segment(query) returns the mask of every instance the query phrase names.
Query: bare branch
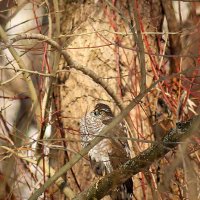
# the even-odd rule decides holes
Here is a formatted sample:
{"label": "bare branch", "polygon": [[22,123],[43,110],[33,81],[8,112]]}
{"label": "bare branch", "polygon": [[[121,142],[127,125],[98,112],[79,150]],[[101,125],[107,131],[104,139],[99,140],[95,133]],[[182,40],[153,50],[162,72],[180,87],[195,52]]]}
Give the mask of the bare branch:
{"label": "bare branch", "polygon": [[[122,104],[109,87],[101,80],[93,71],[89,70],[84,67],[77,64],[73,61],[66,51],[63,50],[60,45],[51,39],[45,36],[38,34],[24,34],[14,38],[8,45],[11,45],[16,41],[24,39],[37,39],[43,41],[45,41],[51,45],[59,51],[63,56],[69,67],[73,68],[82,72],[92,78],[95,82],[100,84],[106,91],[118,104],[122,110],[122,113],[113,120],[113,122],[103,129],[99,136],[100,137],[95,138],[89,145],[77,154],[73,156],[71,160],[59,170],[40,188],[30,197],[30,200],[36,199],[52,184],[61,176],[65,173],[81,159],[82,159],[82,157],[86,155],[90,149],[94,147],[97,143],[101,141],[108,131],[114,127],[117,124],[124,119],[129,112],[137,105],[146,94],[160,82],[168,78],[176,76],[180,74],[181,73],[174,74],[170,76],[161,78],[161,79],[157,81],[150,87],[144,91],[141,91],[141,92],[124,110]],[[180,72],[183,73],[185,72]]]}
{"label": "bare branch", "polygon": [[129,178],[139,172],[143,171],[151,165],[155,161],[161,158],[172,149],[176,147],[179,143],[179,142],[188,137],[195,131],[199,128],[200,122],[200,114],[191,120],[184,122],[177,123],[177,125],[174,129],[170,130],[166,136],[162,140],[162,141],[153,145],[134,158],[128,161],[122,166],[118,169],[104,177],[98,181],[92,186],[87,190],[78,195],[74,200],[80,200],[84,199],[85,200],[100,199],[110,192],[109,191],[115,188],[125,182]]}
{"label": "bare branch", "polygon": [[[27,72],[23,73],[24,77],[25,80],[29,89],[30,96],[33,104],[32,110],[27,117],[27,119],[30,119],[27,122],[32,120],[34,114],[37,114],[35,115],[40,116],[40,109],[39,107],[37,93],[31,78]],[[18,54],[16,50],[11,46],[9,46],[8,49],[13,57],[16,61],[20,69],[26,69],[26,65],[25,64]],[[0,26],[0,35],[3,42],[6,43],[8,42],[8,39],[6,34],[1,25]],[[38,128],[40,128],[40,125],[39,120],[35,120],[37,121]],[[27,123],[24,123],[24,127],[26,124]]]}
{"label": "bare branch", "polygon": [[151,91],[152,87],[153,89],[158,82],[158,81],[151,85],[151,87],[142,92],[133,100],[131,102],[121,113],[121,114],[114,118],[112,122],[101,131],[97,137],[90,142],[90,144],[83,149],[78,153],[73,156],[69,162],[62,167],[50,178],[37,190],[35,192],[29,199],[30,200],[35,200],[51,185],[61,176],[65,173],[87,154],[91,148],[92,148],[97,144],[103,139],[107,132],[113,128],[123,120],[126,115],[136,106],[147,93]]}
{"label": "bare branch", "polygon": [[[162,5],[167,21],[168,28],[169,32],[176,32],[180,31],[179,28],[180,30],[179,24],[176,18],[172,3],[172,1],[170,0],[162,0]],[[172,54],[175,55],[179,55],[181,50],[180,35],[169,35],[170,49]],[[180,59],[178,58],[171,58],[171,72],[173,73],[177,72],[178,66],[179,68]]]}
{"label": "bare branch", "polygon": [[[34,165],[40,165],[38,166],[42,169],[44,169],[45,166],[45,170],[51,177],[55,172],[55,170],[49,166],[49,165],[46,161],[44,164],[42,159],[38,164],[37,161],[27,157],[28,156],[24,154],[19,152],[15,149],[12,149],[6,146],[0,146],[1,149],[5,150],[11,154],[8,155],[13,155]],[[65,182],[61,176],[60,178],[55,181],[56,184],[60,189],[63,189],[63,192],[69,199],[71,199],[75,196],[73,192],[69,187],[65,186],[64,189],[63,188],[63,184],[65,184]]]}
{"label": "bare branch", "polygon": [[112,4],[109,0],[106,0],[106,2],[109,6],[112,9],[117,12],[124,21],[129,27],[134,37],[134,41],[135,41],[139,49],[138,57],[139,57],[141,73],[141,80],[140,87],[141,91],[146,89],[146,77],[145,60],[144,47],[142,39],[142,36],[139,23],[139,20],[136,8],[135,7],[135,1],[131,7],[133,10],[134,18],[136,26],[136,32],[133,26],[126,17],[122,14],[120,10],[119,10],[115,7]]}
{"label": "bare branch", "polygon": [[38,39],[38,40],[46,42],[59,51],[60,54],[63,55],[64,58],[67,64],[66,68],[67,67],[73,68],[80,71],[94,80],[96,83],[101,85],[111,97],[115,102],[120,109],[123,109],[123,105],[120,99],[116,96],[111,88],[100,78],[95,74],[92,70],[86,69],[86,67],[80,65],[75,62],[65,50],[63,50],[61,46],[56,42],[48,37],[41,34],[31,34],[26,33],[28,34],[22,34],[15,37],[8,43],[7,44],[8,47],[12,45],[14,43],[20,40],[29,39]]}

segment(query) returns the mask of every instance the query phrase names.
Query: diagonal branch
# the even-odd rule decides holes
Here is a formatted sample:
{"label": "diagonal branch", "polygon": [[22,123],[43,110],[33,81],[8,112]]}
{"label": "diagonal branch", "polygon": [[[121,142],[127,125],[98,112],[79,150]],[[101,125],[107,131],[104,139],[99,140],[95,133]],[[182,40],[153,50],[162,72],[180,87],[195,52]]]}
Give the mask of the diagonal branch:
{"label": "diagonal branch", "polygon": [[[37,119],[40,115],[40,106],[39,108],[37,93],[31,78],[27,72],[25,72],[24,71],[23,76],[25,80],[29,90],[29,94],[31,98],[32,102],[32,110],[28,115],[26,121],[24,121],[22,129],[23,131],[27,125],[32,119],[35,114],[37,117]],[[12,46],[8,46],[8,49],[11,54],[17,63],[20,69],[26,69],[26,66],[24,62],[18,54],[16,50]],[[5,31],[3,29],[1,25],[0,26],[0,38],[4,43],[8,43],[8,41],[9,41]],[[39,120],[36,120],[37,122],[38,129],[40,129],[40,124]],[[16,143],[20,143],[21,142],[17,140]]]}
{"label": "diagonal branch", "polygon": [[193,132],[197,130],[200,125],[200,114],[191,120],[184,122],[177,123],[176,128],[169,131],[167,135],[163,138],[161,142],[153,144],[153,145],[134,158],[130,160],[118,169],[111,173],[106,176],[97,182],[87,190],[78,195],[78,196],[72,200],[80,200],[84,199],[85,200],[100,199],[109,193],[109,191],[124,183],[127,179],[149,167],[153,162],[161,158],[173,148],[175,148],[179,143],[181,141],[187,137],[189,137]]}
{"label": "diagonal branch", "polygon": [[[43,161],[37,162],[37,161],[32,159],[28,157],[24,154],[19,152],[18,151],[17,149],[13,149],[2,145],[1,147],[0,145],[0,149],[2,149],[10,153],[10,155],[12,155],[16,156],[21,159],[36,166],[38,165],[41,169],[44,169],[45,167],[45,171],[46,171],[48,175],[52,176],[55,172],[55,170],[51,167],[49,166],[48,162],[44,161],[46,163],[43,163]],[[72,190],[69,187],[65,186],[64,188],[61,186],[65,185],[65,182],[63,178],[61,177],[59,177],[55,182],[55,183],[59,188],[59,189],[63,190],[63,193],[70,199],[72,199],[75,195]]]}
{"label": "diagonal branch", "polygon": [[[108,132],[123,120],[126,115],[136,106],[147,93],[151,91],[151,89],[155,87],[155,85],[159,83],[160,79],[159,81],[157,81],[153,84],[149,88],[142,92],[133,100],[131,102],[121,113],[121,114],[114,118],[112,122],[101,131],[97,137],[90,142],[90,144],[83,149],[78,153],[74,155],[68,163],[67,163],[62,167],[50,178],[37,190],[34,193],[29,199],[30,200],[35,200],[50,186],[60,177],[70,169],[80,160],[88,153],[90,149],[91,149],[97,144],[105,137],[107,132]],[[167,138],[166,136],[165,141],[166,143]],[[119,179],[117,183],[120,181]],[[171,141],[169,140],[168,140],[169,142]],[[142,156],[144,154],[143,152]],[[161,154],[164,155],[164,154],[165,153]],[[152,163],[154,161],[153,159]],[[127,173],[126,174],[128,177]]]}
{"label": "diagonal branch", "polygon": [[[125,17],[123,13],[112,4],[111,1],[107,0],[105,0],[106,4],[113,10],[118,13],[118,14],[124,21],[129,27],[132,34],[133,34],[134,40],[136,43],[139,50],[138,53],[139,63],[140,61],[141,78],[140,89],[141,91],[145,90],[146,86],[146,76],[145,59],[145,52],[143,43],[142,36],[139,23],[139,17],[137,12],[136,5],[135,1],[131,2],[130,1],[131,6],[130,10],[133,9],[134,18],[135,22],[136,30],[134,27],[132,23]],[[130,4],[126,5],[129,6],[129,5]]]}
{"label": "diagonal branch", "polygon": [[131,102],[121,113],[121,114],[114,118],[112,122],[101,131],[98,136],[90,142],[90,144],[83,149],[78,153],[74,155],[68,163],[67,163],[62,167],[50,178],[37,190],[34,193],[29,199],[30,200],[35,200],[50,186],[60,177],[70,169],[89,152],[90,148],[91,149],[103,139],[107,132],[108,132],[123,120],[126,115],[136,106],[147,93],[151,91],[152,87],[153,89],[158,82],[158,81],[151,85],[151,87],[142,92],[133,100]]}
{"label": "diagonal branch", "polygon": [[[176,32],[180,31],[180,27],[175,15],[175,12],[173,7],[172,2],[171,0],[161,0],[163,9],[166,17],[168,27],[168,31],[171,32]],[[180,34],[170,34],[169,37],[170,46],[171,54],[174,55],[179,55],[181,50]],[[180,64],[180,58],[178,57],[172,57],[171,60],[171,72],[173,73],[177,72]]]}
{"label": "diagonal branch", "polygon": [[[58,43],[51,39],[46,36],[39,34],[24,34],[22,35],[17,36],[9,43],[7,43],[8,46],[12,45],[15,42],[24,39],[37,39],[41,41],[45,41],[57,50],[62,54],[69,67],[73,68],[80,71],[84,74],[88,76],[93,79],[96,83],[100,84],[116,103],[120,108],[123,112],[115,118],[109,126],[105,127],[100,134],[99,137],[95,138],[88,146],[81,151],[75,155],[73,157],[70,161],[59,170],[50,178],[46,182],[42,187],[35,191],[35,192],[30,198],[30,200],[32,200],[36,199],[52,184],[61,176],[74,166],[82,157],[86,155],[91,148],[92,148],[106,136],[106,133],[123,120],[127,115],[141,100],[146,94],[160,82],[169,78],[180,75],[180,73],[174,74],[171,74],[173,75],[167,77],[163,77],[154,83],[147,89],[143,91],[141,91],[139,95],[133,100],[131,102],[124,110],[121,102],[116,96],[108,85],[101,79],[92,71],[78,64],[72,60],[68,53],[64,50],[62,48]],[[184,72],[186,71],[182,72],[181,73],[186,73]],[[189,69],[187,70],[191,70],[193,69]]]}
{"label": "diagonal branch", "polygon": [[73,68],[80,71],[84,74],[89,76],[91,78],[98,84],[99,84],[105,89],[108,94],[115,102],[120,109],[123,109],[123,105],[121,100],[117,97],[109,86],[100,78],[91,70],[87,69],[83,66],[76,63],[64,49],[55,41],[48,37],[41,34],[27,33],[26,34],[22,34],[15,37],[7,43],[6,44],[7,47],[12,46],[15,42],[26,39],[36,39],[40,41],[46,42],[58,51],[64,58],[66,62],[68,67]]}

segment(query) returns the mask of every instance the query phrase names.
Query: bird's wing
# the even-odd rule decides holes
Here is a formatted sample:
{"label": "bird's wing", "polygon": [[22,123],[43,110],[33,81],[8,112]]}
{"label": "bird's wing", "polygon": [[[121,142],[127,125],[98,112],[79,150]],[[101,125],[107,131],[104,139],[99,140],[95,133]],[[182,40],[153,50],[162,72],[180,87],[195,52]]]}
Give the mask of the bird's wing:
{"label": "bird's wing", "polygon": [[[108,135],[108,137],[112,145],[112,151],[109,155],[110,162],[113,168],[114,169],[119,168],[119,167],[130,159],[130,156],[128,144],[127,140],[125,139],[127,136],[127,131],[128,131],[125,126],[125,123],[122,122],[112,129]],[[130,178],[127,180],[120,186],[115,190],[112,191],[111,194],[112,199],[123,199],[130,200],[132,199],[133,189],[133,183],[132,178]],[[109,121],[104,122],[104,124],[109,124],[112,120],[112,119]]]}
{"label": "bird's wing", "polygon": [[[108,138],[111,142],[112,146],[112,151],[109,155],[111,163],[114,169],[118,168],[118,167],[128,161],[130,157],[128,144],[126,139],[127,135],[125,124],[121,123],[117,125],[109,132],[108,137]],[[105,120],[102,122],[106,125],[107,125],[113,120],[111,119],[107,120]]]}

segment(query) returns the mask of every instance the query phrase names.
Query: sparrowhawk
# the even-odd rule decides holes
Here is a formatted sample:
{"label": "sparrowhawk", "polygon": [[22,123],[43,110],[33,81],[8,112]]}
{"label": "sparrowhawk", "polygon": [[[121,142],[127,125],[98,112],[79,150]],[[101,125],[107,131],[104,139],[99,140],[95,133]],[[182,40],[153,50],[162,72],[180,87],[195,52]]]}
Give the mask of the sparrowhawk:
{"label": "sparrowhawk", "polygon": [[[124,125],[124,123],[120,123],[107,133],[106,137],[102,140],[87,153],[90,159],[91,165],[95,173],[102,176],[106,174],[111,172],[130,159],[128,144],[124,138],[127,137],[127,130]],[[80,123],[81,143],[82,147],[87,146],[91,140],[95,138],[105,126],[109,124],[112,120],[114,116],[109,106],[102,103],[100,103],[95,106],[94,110],[88,113],[81,119]],[[116,189],[111,195],[114,200],[127,200],[132,199],[133,185],[132,179],[128,179],[125,183]]]}

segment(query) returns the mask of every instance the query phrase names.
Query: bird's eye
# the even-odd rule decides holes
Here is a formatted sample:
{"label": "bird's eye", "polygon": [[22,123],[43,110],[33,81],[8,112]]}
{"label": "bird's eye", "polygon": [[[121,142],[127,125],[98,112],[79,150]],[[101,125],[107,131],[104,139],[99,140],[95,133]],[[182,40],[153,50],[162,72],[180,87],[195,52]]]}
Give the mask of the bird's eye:
{"label": "bird's eye", "polygon": [[102,113],[98,110],[94,110],[94,115],[96,116],[98,116]]}
{"label": "bird's eye", "polygon": [[100,114],[98,110],[94,110],[94,115],[97,116]]}

